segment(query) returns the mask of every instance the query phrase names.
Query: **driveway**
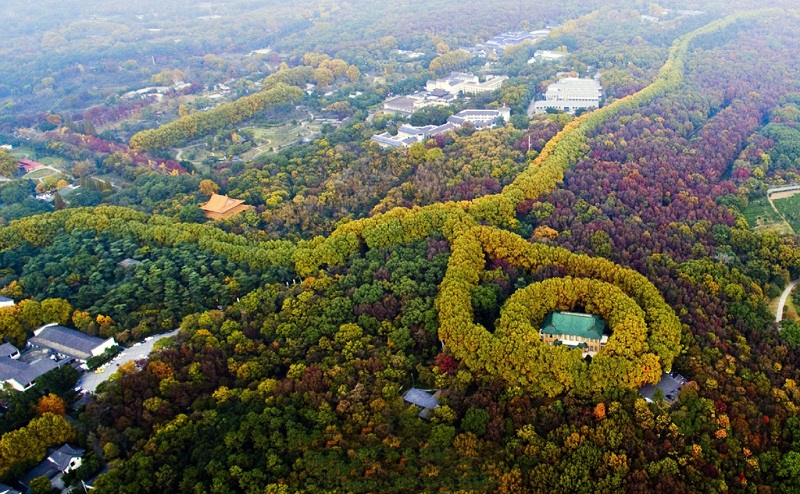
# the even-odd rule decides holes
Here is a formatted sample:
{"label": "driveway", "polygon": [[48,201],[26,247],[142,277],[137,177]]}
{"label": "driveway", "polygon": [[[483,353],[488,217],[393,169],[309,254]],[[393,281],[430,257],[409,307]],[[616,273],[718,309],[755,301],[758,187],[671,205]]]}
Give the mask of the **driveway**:
{"label": "driveway", "polygon": [[155,342],[163,338],[170,337],[176,335],[179,330],[177,329],[170,332],[157,335],[138,343],[122,352],[112,361],[105,364],[101,368],[105,368],[104,372],[98,374],[94,371],[90,371],[83,375],[79,381],[78,385],[85,391],[94,393],[99,384],[109,379],[116,371],[118,367],[128,362],[147,358],[151,352]]}

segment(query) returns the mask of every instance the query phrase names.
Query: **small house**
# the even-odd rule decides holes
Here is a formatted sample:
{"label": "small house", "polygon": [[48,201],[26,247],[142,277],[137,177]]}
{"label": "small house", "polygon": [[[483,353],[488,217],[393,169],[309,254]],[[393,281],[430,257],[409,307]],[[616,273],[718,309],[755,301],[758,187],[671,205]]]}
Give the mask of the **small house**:
{"label": "small house", "polygon": [[79,448],[74,448],[65,443],[59,448],[51,451],[47,458],[20,479],[20,483],[24,486],[29,489],[32,480],[39,477],[44,477],[49,478],[54,488],[63,489],[64,485],[61,478],[64,474],[81,467],[82,462],[82,457],[85,451]]}
{"label": "small house", "polygon": [[418,406],[421,410],[419,414],[419,417],[427,420],[431,418],[434,409],[440,406],[439,404],[438,397],[440,391],[437,391],[433,394],[425,390],[415,388],[411,388],[402,396],[405,402]]}
{"label": "small house", "polygon": [[133,258],[127,258],[116,264],[122,268],[126,268],[134,266],[141,264],[141,261],[132,259]]}
{"label": "small house", "polygon": [[9,343],[5,343],[0,346],[0,359],[6,357],[13,359],[18,359],[20,355],[19,350],[13,345]]}
{"label": "small house", "polygon": [[44,358],[36,360],[30,363],[18,360],[19,354],[17,352],[17,357],[9,356],[0,357],[0,383],[8,384],[15,390],[20,391],[24,391],[32,387],[35,383],[36,379],[59,366],[58,363],[48,358]]}

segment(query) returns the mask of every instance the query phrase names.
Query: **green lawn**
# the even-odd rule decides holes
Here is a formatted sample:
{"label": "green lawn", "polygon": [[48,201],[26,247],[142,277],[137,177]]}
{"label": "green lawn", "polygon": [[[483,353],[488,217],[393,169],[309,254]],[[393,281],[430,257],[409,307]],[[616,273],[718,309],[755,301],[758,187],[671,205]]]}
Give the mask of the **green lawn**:
{"label": "green lawn", "polygon": [[775,200],[774,203],[776,207],[786,219],[795,231],[795,232],[800,231],[800,194],[785,199]]}
{"label": "green lawn", "polygon": [[62,169],[67,163],[66,159],[55,157],[51,157],[48,156],[35,160],[41,163],[55,168]]}
{"label": "green lawn", "polygon": [[59,173],[49,169],[39,169],[41,170],[36,170],[25,175],[24,178],[34,180],[42,179],[49,176],[54,175]]}
{"label": "green lawn", "polygon": [[774,211],[766,197],[764,197],[751,201],[743,213],[750,226],[756,230],[774,230],[783,233],[791,234],[785,224],[782,218]]}
{"label": "green lawn", "polygon": [[36,154],[34,150],[30,148],[24,147],[14,147],[11,152],[13,156],[19,159],[26,158],[33,159]]}
{"label": "green lawn", "polygon": [[296,143],[304,138],[313,138],[318,135],[321,129],[321,125],[310,123],[303,125],[293,125],[288,123],[280,126],[264,128],[260,127],[250,127],[248,129],[253,131],[256,146],[252,149],[243,155],[243,159],[251,159],[256,156],[265,152],[272,152]]}

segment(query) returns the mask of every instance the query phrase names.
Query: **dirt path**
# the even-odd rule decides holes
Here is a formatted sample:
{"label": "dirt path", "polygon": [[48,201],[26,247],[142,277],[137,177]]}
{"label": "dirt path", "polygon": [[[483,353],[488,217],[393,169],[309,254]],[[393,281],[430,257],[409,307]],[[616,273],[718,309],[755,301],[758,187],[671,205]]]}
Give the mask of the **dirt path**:
{"label": "dirt path", "polygon": [[770,205],[777,215],[782,219],[785,226],[792,234],[796,233],[793,229],[791,225],[781,213],[774,204],[774,200],[778,199],[778,200],[792,197],[795,195],[800,194],[800,189],[796,189],[794,190],[787,190],[777,191],[773,193],[767,192],[767,198]]}

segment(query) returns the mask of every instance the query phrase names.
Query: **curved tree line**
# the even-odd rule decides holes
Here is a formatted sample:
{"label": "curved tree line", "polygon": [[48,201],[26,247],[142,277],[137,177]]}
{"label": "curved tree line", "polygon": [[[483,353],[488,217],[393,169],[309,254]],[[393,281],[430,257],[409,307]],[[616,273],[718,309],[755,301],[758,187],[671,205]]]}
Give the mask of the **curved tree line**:
{"label": "curved tree line", "polygon": [[[571,389],[587,391],[615,387],[634,387],[657,382],[663,370],[669,370],[680,350],[681,324],[674,312],[665,302],[657,288],[639,273],[606,260],[572,253],[564,249],[531,243],[508,231],[490,227],[476,227],[454,240],[446,275],[440,287],[437,303],[440,325],[439,336],[456,356],[472,369],[496,373],[509,382],[523,387],[535,394],[557,395]],[[473,319],[472,295],[487,259],[501,259],[531,272],[550,266],[561,268],[567,276],[531,285],[515,293],[504,307],[494,335]],[[572,309],[579,305],[607,319],[614,332],[606,348],[600,352],[588,367],[579,354],[563,347],[549,347],[540,341],[537,326],[550,311]]]}

